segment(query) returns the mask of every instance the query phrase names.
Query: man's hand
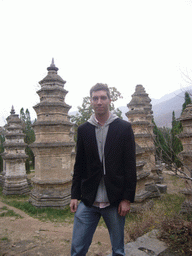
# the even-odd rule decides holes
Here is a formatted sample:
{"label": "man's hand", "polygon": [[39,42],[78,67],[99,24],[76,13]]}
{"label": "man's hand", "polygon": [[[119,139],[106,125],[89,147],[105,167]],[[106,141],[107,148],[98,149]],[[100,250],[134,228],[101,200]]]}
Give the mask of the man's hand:
{"label": "man's hand", "polygon": [[121,201],[118,207],[118,214],[121,216],[126,216],[127,212],[128,214],[130,210],[130,201],[129,201],[125,199]]}
{"label": "man's hand", "polygon": [[76,199],[71,199],[70,205],[70,209],[72,213],[75,213],[77,210],[78,204],[78,200]]}

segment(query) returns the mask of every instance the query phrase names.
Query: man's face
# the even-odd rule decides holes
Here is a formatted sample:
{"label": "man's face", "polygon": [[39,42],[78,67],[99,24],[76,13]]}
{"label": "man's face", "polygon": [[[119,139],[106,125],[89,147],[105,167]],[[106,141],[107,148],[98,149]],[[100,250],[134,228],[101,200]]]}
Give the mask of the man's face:
{"label": "man's face", "polygon": [[96,91],[92,92],[91,103],[92,106],[94,110],[96,115],[104,115],[108,113],[109,111],[109,106],[111,102],[112,101],[108,98],[107,93],[106,91],[100,90],[101,91]]}

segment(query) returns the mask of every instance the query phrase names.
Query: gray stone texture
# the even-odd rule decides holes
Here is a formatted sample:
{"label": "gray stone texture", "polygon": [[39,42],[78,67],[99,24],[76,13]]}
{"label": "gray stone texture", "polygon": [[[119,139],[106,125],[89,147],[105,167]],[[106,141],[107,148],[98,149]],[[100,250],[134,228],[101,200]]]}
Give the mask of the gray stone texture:
{"label": "gray stone texture", "polygon": [[[157,256],[161,253],[165,251],[167,249],[167,245],[163,242],[158,239],[158,230],[152,230],[152,231],[138,238],[137,238],[135,242],[131,242],[125,245],[125,255],[128,256]],[[110,254],[107,256],[111,256],[113,254]]]}
{"label": "gray stone texture", "polygon": [[24,136],[22,122],[19,117],[15,112],[14,108],[12,106],[11,115],[7,119],[7,123],[5,126],[5,141],[3,145],[4,147],[4,152],[2,153],[3,163],[3,178],[2,176],[3,184],[3,194],[7,195],[11,195],[28,194],[29,192],[29,188],[27,180],[25,165],[26,158],[28,157],[25,152],[25,149],[27,145],[24,141]]}
{"label": "gray stone texture", "polygon": [[132,124],[132,126],[135,137],[136,144],[142,149],[142,155],[140,155],[140,160],[137,155],[137,161],[143,161],[145,164],[142,169],[138,167],[137,173],[138,179],[143,178],[145,178],[150,175],[151,169],[154,168],[155,164],[155,152],[154,139],[153,128],[154,126],[152,122],[153,114],[151,102],[151,100],[142,85],[137,85],[134,93],[130,102],[127,106],[128,106],[129,110],[126,114],[130,123]]}
{"label": "gray stone texture", "polygon": [[50,207],[63,208],[70,202],[70,190],[72,177],[71,175],[73,167],[75,154],[74,149],[75,145],[72,134],[73,134],[72,130],[73,126],[69,119],[68,113],[70,106],[65,103],[65,97],[68,92],[64,88],[65,81],[57,74],[58,69],[55,65],[53,59],[50,67],[47,68],[48,72],[47,76],[39,82],[41,89],[37,93],[40,98],[40,103],[34,106],[34,108],[37,114],[37,120],[33,126],[36,138],[35,142],[30,146],[35,156],[35,176],[32,180],[33,186],[31,193],[30,202],[37,207]]}

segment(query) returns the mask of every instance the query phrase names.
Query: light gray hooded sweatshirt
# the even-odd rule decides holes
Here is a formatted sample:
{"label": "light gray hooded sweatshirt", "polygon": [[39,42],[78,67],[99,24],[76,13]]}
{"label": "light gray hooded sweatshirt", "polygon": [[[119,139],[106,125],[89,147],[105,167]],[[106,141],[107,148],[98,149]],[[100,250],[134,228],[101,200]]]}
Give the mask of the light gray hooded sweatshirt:
{"label": "light gray hooded sweatshirt", "polygon": [[[105,158],[104,151],[105,143],[109,127],[109,124],[113,122],[114,120],[118,118],[119,117],[115,114],[110,112],[110,115],[108,119],[104,125],[102,127],[96,119],[95,115],[93,114],[88,121],[90,123],[95,126],[95,131],[98,149],[100,160],[103,164],[103,174],[106,175],[105,166]],[[96,196],[95,202],[104,203],[105,203],[109,202],[107,194],[106,189],[104,182],[104,178],[102,178],[100,182]]]}

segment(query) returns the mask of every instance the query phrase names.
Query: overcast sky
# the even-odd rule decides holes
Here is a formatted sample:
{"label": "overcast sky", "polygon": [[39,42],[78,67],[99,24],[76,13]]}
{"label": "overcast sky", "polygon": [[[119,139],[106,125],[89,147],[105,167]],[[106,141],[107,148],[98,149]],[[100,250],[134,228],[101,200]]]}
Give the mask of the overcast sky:
{"label": "overcast sky", "polygon": [[72,111],[77,109],[77,106],[81,105],[83,97],[88,96],[90,87],[99,82],[106,83],[111,87],[115,86],[123,95],[123,99],[118,102],[120,106],[125,105],[129,102],[137,84],[143,85],[150,98],[158,98],[177,89],[183,88],[187,85],[183,78],[182,73],[191,75],[192,66],[192,1],[187,0],[75,0],[0,0],[0,79],[1,87],[0,110],[0,125],[4,125],[13,105],[17,114],[19,114],[21,107],[28,108],[33,119],[37,116],[32,107],[40,101],[36,91],[40,88],[38,82],[47,75],[47,68],[54,57],[55,64],[59,69],[58,74],[66,81],[65,89],[69,91],[65,102],[72,106]]}

